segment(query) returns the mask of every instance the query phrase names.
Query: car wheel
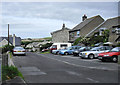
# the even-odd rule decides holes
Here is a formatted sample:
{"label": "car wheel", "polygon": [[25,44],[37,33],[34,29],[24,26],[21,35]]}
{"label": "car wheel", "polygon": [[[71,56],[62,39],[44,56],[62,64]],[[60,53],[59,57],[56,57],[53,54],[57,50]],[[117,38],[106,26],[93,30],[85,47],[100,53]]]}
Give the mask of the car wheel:
{"label": "car wheel", "polygon": [[90,58],[88,59],[93,59],[94,57],[93,53],[92,55],[91,53],[88,57]]}
{"label": "car wheel", "polygon": [[115,56],[113,56],[112,59],[112,61],[117,63],[118,62],[118,58]]}
{"label": "car wheel", "polygon": [[56,55],[59,55],[59,52],[56,52]]}
{"label": "car wheel", "polygon": [[66,55],[68,55],[68,52],[63,53]]}

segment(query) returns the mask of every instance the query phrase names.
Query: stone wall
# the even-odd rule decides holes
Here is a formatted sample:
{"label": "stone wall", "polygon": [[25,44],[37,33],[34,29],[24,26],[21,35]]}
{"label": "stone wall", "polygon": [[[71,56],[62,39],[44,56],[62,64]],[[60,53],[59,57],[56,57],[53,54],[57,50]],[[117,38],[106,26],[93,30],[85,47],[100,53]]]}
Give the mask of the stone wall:
{"label": "stone wall", "polygon": [[69,30],[67,29],[63,29],[57,32],[54,32],[52,35],[52,43],[67,43],[69,40]]}

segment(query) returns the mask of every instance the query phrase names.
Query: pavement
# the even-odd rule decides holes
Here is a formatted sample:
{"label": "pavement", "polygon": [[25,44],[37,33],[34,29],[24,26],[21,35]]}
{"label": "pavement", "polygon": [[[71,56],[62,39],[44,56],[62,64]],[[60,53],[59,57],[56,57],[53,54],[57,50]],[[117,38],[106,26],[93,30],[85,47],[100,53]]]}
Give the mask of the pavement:
{"label": "pavement", "polygon": [[102,62],[96,59],[91,60],[87,59],[81,59],[78,57],[74,57],[70,55],[71,56],[65,56],[49,54],[44,54],[34,53],[28,52],[26,56],[14,56],[13,59],[14,63],[22,73],[27,84],[28,83],[113,83],[118,83],[118,65],[117,63],[107,62]]}
{"label": "pavement", "polygon": [[24,82],[20,77],[16,77],[13,79],[2,82],[2,85],[27,85],[26,82]]}

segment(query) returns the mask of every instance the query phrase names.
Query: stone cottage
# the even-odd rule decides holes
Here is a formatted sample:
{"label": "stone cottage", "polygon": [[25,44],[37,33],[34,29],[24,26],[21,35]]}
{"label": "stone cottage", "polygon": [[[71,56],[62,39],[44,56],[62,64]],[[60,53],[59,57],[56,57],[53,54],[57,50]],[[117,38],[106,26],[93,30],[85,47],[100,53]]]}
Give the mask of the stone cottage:
{"label": "stone cottage", "polygon": [[82,22],[74,27],[74,28],[69,31],[69,42],[73,43],[78,37],[84,37],[85,36],[90,32],[96,27],[100,25],[100,24],[104,22],[104,19],[99,15],[89,18],[88,19],[86,15],[85,14],[82,18]]}
{"label": "stone cottage", "polygon": [[69,40],[69,31],[71,30],[66,27],[65,28],[65,24],[63,24],[62,29],[55,31],[51,33],[52,37],[52,43],[67,43]]}
{"label": "stone cottage", "polygon": [[[96,32],[99,32],[101,28],[102,29],[106,29],[110,30],[109,37],[109,42],[111,42],[115,44],[116,44],[117,40],[119,36],[120,35],[115,32],[117,29],[117,28],[120,28],[119,25],[120,25],[119,21],[120,23],[120,16],[116,17],[108,19],[95,28],[84,37],[88,37],[92,35]],[[120,29],[118,29],[118,30],[119,30]]]}

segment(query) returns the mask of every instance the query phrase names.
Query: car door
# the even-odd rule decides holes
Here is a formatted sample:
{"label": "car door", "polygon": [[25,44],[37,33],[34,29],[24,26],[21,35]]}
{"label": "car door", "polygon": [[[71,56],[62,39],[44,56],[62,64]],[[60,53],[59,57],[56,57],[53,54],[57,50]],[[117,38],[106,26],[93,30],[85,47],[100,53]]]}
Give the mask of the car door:
{"label": "car door", "polygon": [[104,47],[105,51],[106,52],[108,52],[113,48],[109,47]]}

